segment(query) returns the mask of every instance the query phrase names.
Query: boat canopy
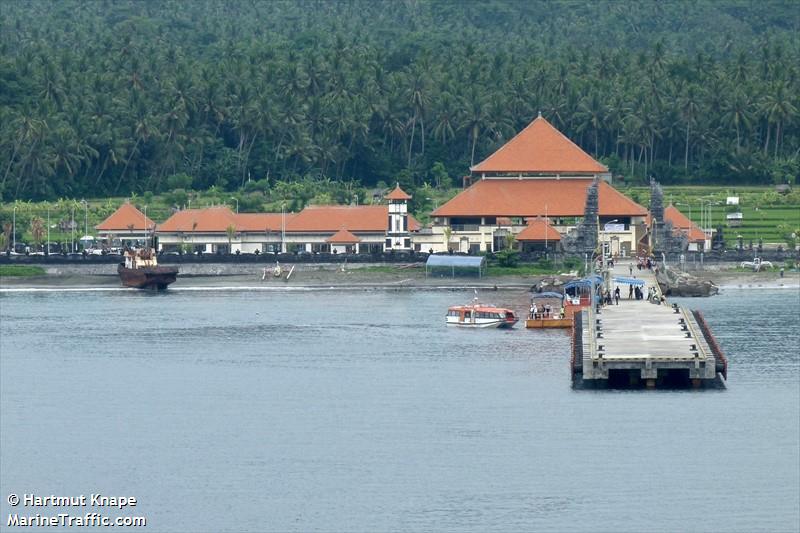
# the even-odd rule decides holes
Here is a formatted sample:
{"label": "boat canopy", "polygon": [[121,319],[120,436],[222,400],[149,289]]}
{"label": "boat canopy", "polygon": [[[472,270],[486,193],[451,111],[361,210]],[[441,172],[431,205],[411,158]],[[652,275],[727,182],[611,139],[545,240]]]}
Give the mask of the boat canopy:
{"label": "boat canopy", "polygon": [[445,268],[451,270],[451,275],[455,275],[456,270],[460,271],[466,269],[477,271],[480,278],[486,267],[486,259],[482,256],[469,256],[444,254],[440,255],[436,254],[428,257],[426,264],[426,277],[429,271],[438,268]]}
{"label": "boat canopy", "polygon": [[615,283],[631,285],[636,286],[644,286],[645,282],[642,280],[637,278],[623,277],[614,277],[613,280]]}
{"label": "boat canopy", "polygon": [[561,299],[563,298],[563,294],[558,293],[554,292],[543,292],[539,293],[534,293],[531,297],[535,299],[540,298],[550,298]]}
{"label": "boat canopy", "polygon": [[564,290],[566,290],[578,287],[588,287],[601,285],[603,281],[602,277],[598,275],[592,275],[587,277],[572,281],[564,285]]}

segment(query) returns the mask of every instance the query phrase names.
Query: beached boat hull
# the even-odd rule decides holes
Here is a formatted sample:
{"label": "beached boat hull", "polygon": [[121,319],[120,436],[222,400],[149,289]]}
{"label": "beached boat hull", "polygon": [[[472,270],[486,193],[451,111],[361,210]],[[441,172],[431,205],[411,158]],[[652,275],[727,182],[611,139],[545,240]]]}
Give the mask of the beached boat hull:
{"label": "beached boat hull", "polygon": [[178,272],[177,267],[167,267],[163,266],[136,268],[126,268],[124,264],[120,264],[117,269],[121,281],[124,286],[133,288],[155,290],[165,290],[167,286],[176,281]]}

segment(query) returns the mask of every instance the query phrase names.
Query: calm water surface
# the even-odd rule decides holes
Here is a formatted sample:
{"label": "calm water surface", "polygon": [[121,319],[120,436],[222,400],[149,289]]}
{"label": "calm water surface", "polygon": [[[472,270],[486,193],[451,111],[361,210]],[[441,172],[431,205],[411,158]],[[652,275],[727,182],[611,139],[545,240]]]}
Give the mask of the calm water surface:
{"label": "calm water surface", "polygon": [[[139,498],[138,507],[122,514],[147,517],[147,531],[372,531],[395,530],[478,531],[742,531],[797,532],[800,526],[800,293],[790,290],[729,290],[719,297],[682,302],[703,309],[730,361],[728,388],[722,391],[573,391],[570,384],[568,335],[560,331],[467,331],[443,327],[446,306],[470,300],[470,292],[176,290],[158,296],[130,291],[0,292],[0,530],[12,509],[6,501],[8,493],[129,495]],[[500,291],[483,298],[524,310],[528,299],[522,292]]]}

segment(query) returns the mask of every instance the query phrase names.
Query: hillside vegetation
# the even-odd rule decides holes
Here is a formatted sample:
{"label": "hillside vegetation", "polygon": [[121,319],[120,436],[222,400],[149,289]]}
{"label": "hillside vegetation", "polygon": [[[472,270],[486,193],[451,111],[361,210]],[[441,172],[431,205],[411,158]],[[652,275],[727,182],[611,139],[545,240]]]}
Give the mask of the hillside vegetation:
{"label": "hillside vegetation", "polygon": [[231,191],[253,182],[256,196],[285,183],[330,180],[343,190],[397,180],[413,192],[424,183],[444,189],[527,124],[539,111],[563,132],[632,183],[644,183],[649,174],[667,183],[767,183],[791,181],[797,177],[800,142],[799,11],[793,2],[597,1],[458,2],[436,1],[247,2],[219,1],[21,1],[3,3],[0,15],[0,195],[1,201],[113,196],[189,189]]}

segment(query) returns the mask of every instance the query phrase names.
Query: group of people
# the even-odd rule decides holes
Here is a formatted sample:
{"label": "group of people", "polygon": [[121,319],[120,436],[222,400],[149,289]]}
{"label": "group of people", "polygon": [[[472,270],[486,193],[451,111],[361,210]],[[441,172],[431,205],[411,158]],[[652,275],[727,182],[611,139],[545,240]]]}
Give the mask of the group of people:
{"label": "group of people", "polygon": [[[637,259],[637,269],[640,271],[644,269],[650,270],[654,268],[656,265],[655,259],[651,257],[647,257],[639,256]],[[632,266],[631,264],[630,269],[632,275]]]}
{"label": "group of people", "polygon": [[530,319],[565,318],[565,307],[562,305],[558,314],[555,314],[553,307],[549,304],[545,304],[540,308],[536,302],[531,302],[529,314]]}
{"label": "group of people", "polygon": [[602,305],[610,305],[614,304],[619,305],[620,295],[620,291],[619,287],[616,287],[613,292],[603,289],[600,295],[600,301]]}

